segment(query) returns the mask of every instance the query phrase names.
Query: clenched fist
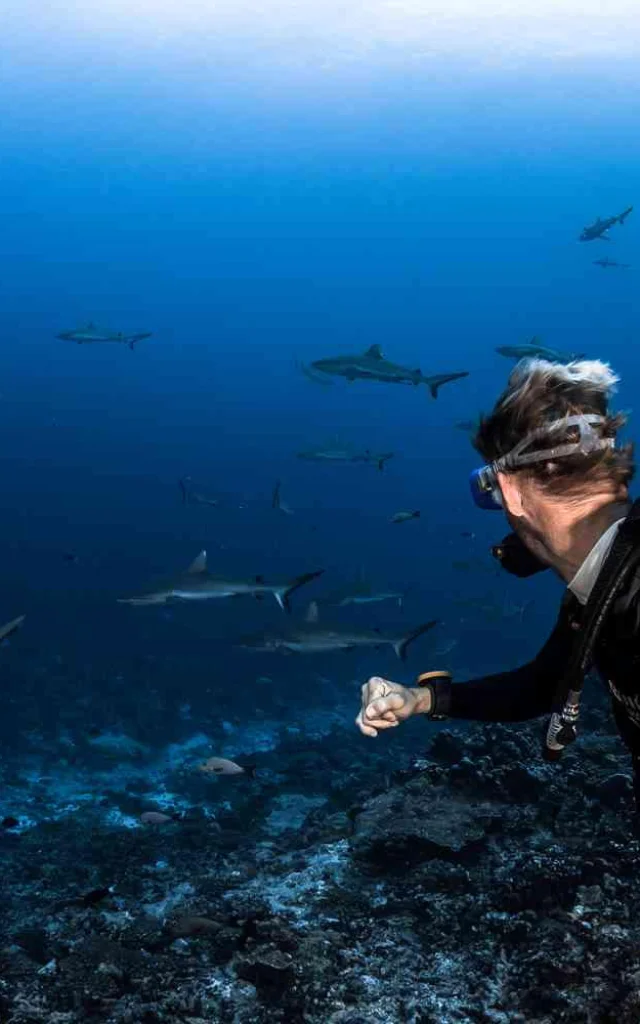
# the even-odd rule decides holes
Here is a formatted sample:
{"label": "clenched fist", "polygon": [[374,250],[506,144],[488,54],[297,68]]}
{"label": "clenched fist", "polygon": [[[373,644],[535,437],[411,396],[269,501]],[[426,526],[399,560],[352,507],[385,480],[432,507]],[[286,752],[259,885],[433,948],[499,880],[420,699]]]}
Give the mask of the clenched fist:
{"label": "clenched fist", "polygon": [[356,724],[362,733],[367,736],[376,737],[379,730],[393,728],[412,715],[429,712],[431,705],[431,694],[429,689],[410,688],[378,677],[372,677],[362,686],[361,697],[361,709],[356,719]]}

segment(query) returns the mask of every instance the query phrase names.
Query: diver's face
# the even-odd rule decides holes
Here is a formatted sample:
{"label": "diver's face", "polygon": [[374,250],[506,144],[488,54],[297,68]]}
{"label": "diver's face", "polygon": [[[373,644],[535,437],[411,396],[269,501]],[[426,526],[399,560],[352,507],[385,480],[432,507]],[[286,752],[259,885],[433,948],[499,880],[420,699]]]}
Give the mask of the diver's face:
{"label": "diver's face", "polygon": [[546,564],[550,559],[550,551],[546,543],[545,524],[548,520],[549,500],[531,478],[524,477],[520,474],[508,474],[498,473],[498,482],[502,495],[506,517],[509,525],[527,547],[538,559]]}

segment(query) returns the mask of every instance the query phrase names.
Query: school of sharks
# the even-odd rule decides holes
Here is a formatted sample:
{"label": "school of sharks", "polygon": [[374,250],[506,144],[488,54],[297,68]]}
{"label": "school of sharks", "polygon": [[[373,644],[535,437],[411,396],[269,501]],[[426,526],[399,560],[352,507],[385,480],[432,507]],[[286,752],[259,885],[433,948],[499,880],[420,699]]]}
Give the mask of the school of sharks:
{"label": "school of sharks", "polygon": [[[318,654],[366,647],[381,648],[388,644],[400,659],[406,659],[409,646],[438,624],[436,618],[410,626],[403,635],[385,634],[378,629],[364,630],[324,621],[324,609],[332,609],[334,616],[343,608],[395,601],[401,608],[404,594],[384,587],[374,588],[362,577],[340,591],[308,601],[304,615],[288,619],[292,623],[276,633],[242,637],[237,645],[263,652]],[[305,590],[325,573],[316,567],[288,580],[273,581],[261,576],[234,579],[209,572],[206,551],[202,550],[186,568],[167,579],[144,586],[139,594],[121,596],[121,603],[134,607],[161,605],[175,602],[192,603],[244,597],[260,599],[270,595],[287,616],[291,616],[293,595]],[[359,351],[317,357],[309,363],[298,363],[298,370],[312,383],[327,387],[341,379],[351,385],[358,381],[418,388],[423,385],[432,399],[438,399],[442,388],[468,377],[466,370],[425,373],[422,368],[406,366],[389,358],[377,342]],[[339,441],[326,445],[305,448],[295,453],[299,459],[318,464],[329,463],[371,467],[382,473],[394,451],[359,450]],[[120,344],[134,351],[137,344],[153,336],[150,331],[113,329],[92,322],[57,333],[59,339],[80,345]],[[545,346],[536,335],[526,343],[497,346],[495,352],[514,361],[535,357],[566,363],[583,357],[585,353],[561,351]],[[578,242],[609,242],[611,229],[623,226],[634,208],[630,206],[617,214],[597,219],[580,232]],[[194,490],[190,476],[179,480],[182,503],[218,507],[219,499]],[[282,480],[274,484],[271,506],[288,516],[295,513],[282,496]],[[389,518],[393,525],[420,519],[421,509],[400,509]],[[7,639],[24,625],[24,613],[0,627],[0,641]],[[600,256],[592,262],[601,269],[629,270],[632,265]],[[457,423],[459,428],[471,434],[475,421]]]}

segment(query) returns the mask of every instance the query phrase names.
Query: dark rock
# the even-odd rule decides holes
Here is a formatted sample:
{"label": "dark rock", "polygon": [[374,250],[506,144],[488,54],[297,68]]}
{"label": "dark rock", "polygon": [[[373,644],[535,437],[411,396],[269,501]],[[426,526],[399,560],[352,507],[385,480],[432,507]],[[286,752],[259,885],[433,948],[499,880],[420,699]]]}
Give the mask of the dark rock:
{"label": "dark rock", "polygon": [[630,799],[633,795],[633,784],[630,777],[622,773],[614,773],[601,781],[596,790],[597,795],[606,803],[611,802],[617,803]]}
{"label": "dark rock", "polygon": [[465,737],[460,734],[446,729],[442,729],[435,738],[431,744],[429,750],[430,756],[445,764],[450,765],[456,764],[462,758],[465,747]]}
{"label": "dark rock", "polygon": [[19,820],[12,816],[5,816],[0,823],[0,827],[8,830],[15,828],[19,825]]}
{"label": "dark rock", "polygon": [[13,942],[22,948],[32,961],[45,965],[50,958],[49,952],[50,948],[50,938],[44,928],[31,927],[23,929],[13,934]]}
{"label": "dark rock", "polygon": [[449,797],[432,790],[423,794],[408,794],[403,797],[394,792],[382,795],[369,802],[357,820],[353,846],[357,855],[375,860],[420,860],[426,857],[457,859],[469,848],[477,847],[484,838],[492,821],[499,813],[496,807],[485,803],[473,803]]}
{"label": "dark rock", "polygon": [[267,948],[257,951],[252,955],[238,958],[235,964],[235,969],[238,977],[251,982],[260,990],[267,990],[271,995],[288,988],[293,982],[295,975],[293,959],[290,955],[276,948]]}

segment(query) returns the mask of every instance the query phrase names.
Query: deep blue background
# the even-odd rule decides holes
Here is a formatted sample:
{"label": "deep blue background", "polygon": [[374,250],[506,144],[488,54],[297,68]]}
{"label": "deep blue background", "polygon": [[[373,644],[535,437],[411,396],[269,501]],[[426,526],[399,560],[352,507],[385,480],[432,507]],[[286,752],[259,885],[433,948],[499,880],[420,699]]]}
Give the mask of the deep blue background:
{"label": "deep blue background", "polygon": [[[633,203],[640,165],[636,91],[623,74],[586,68],[459,75],[442,67],[363,73],[330,84],[265,82],[233,65],[209,68],[206,82],[150,63],[118,62],[116,52],[71,46],[37,68],[6,69],[2,100],[0,335],[0,621],[26,611],[28,626],[2,655],[3,687],[14,708],[27,699],[47,709],[96,695],[98,725],[105,724],[99,697],[117,676],[129,698],[224,699],[250,718],[255,675],[269,674],[283,693],[312,684],[318,670],[349,687],[375,670],[409,679],[415,670],[445,661],[460,677],[515,663],[535,650],[554,615],[561,588],[550,579],[523,583],[496,576],[486,551],[505,531],[501,517],[477,512],[467,496],[467,476],[476,461],[467,436],[454,424],[492,406],[511,365],[493,351],[497,345],[525,343],[535,333],[551,346],[609,360],[624,377],[618,404],[632,409],[638,380],[637,327],[640,310],[636,272],[604,272],[591,264],[601,254],[638,263],[638,222],[634,213],[610,245],[575,241],[583,225]],[[232,649],[235,636],[282,621],[277,608],[245,601],[166,610],[119,607],[114,599],[141,590],[151,577],[185,567],[206,546],[212,571],[287,576],[325,567],[327,590],[364,570],[373,584],[413,587],[403,612],[382,606],[356,619],[400,630],[435,616],[443,622],[399,673],[390,653],[313,660],[261,659]],[[359,349],[378,341],[389,358],[431,373],[469,369],[469,379],[445,387],[435,403],[423,389],[355,382],[322,389],[300,375],[295,362]],[[300,462],[295,452],[333,441],[397,453],[382,475],[367,466],[324,466]],[[117,329],[154,331],[133,353],[118,345],[79,348],[55,336],[90,319]],[[176,480],[187,473],[202,492],[223,496],[220,509],[181,506]],[[270,510],[270,495],[276,477],[296,515],[283,517]],[[387,518],[398,509],[419,507],[422,520],[392,527]],[[532,599],[523,621],[498,615],[503,605]],[[460,605],[468,597],[497,605],[496,616]]]}

